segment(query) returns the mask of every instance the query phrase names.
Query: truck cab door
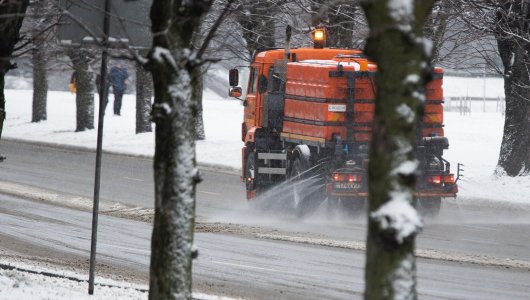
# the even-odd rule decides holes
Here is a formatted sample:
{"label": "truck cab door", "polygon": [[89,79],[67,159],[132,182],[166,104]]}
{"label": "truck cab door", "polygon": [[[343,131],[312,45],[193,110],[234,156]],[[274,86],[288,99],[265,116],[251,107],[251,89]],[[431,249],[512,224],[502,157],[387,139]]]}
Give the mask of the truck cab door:
{"label": "truck cab door", "polygon": [[255,127],[261,126],[261,119],[260,108],[262,101],[261,99],[262,97],[258,91],[258,84],[261,68],[260,64],[254,64],[250,67],[249,80],[248,87],[245,100],[245,106],[244,110],[245,114],[245,124],[248,129]]}

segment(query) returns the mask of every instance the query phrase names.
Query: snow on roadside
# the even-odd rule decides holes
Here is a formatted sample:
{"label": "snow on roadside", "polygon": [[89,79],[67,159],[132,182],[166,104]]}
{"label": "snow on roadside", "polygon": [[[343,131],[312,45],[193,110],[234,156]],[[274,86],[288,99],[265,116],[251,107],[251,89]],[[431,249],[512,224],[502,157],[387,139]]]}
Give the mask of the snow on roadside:
{"label": "snow on roadside", "polygon": [[[82,300],[115,299],[148,299],[148,286],[123,282],[97,277],[95,280],[94,295],[88,295],[88,276],[69,271],[60,270],[56,268],[50,269],[35,266],[22,263],[13,264],[2,259],[0,262],[2,269],[0,269],[0,300],[23,300],[30,299],[34,300],[43,299],[65,300],[76,299]],[[236,299],[216,296],[200,293],[193,293],[193,299],[208,300],[234,300]],[[13,267],[7,270],[7,266]],[[48,276],[52,274],[55,276]]]}
{"label": "snow on roadside", "polygon": [[445,158],[452,163],[451,168],[456,173],[457,163],[463,163],[464,177],[459,183],[460,192],[457,197],[465,203],[474,199],[491,200],[530,204],[530,180],[529,176],[517,177],[498,177],[493,174],[495,169],[499,154],[504,123],[504,117],[499,113],[476,113],[464,116],[455,112],[445,113],[446,134],[450,144],[449,151],[446,151]]}
{"label": "snow on roadside", "polygon": [[12,270],[0,270],[0,299],[8,299],[12,300],[21,299],[58,299],[56,300],[82,299],[147,299],[147,293],[130,288],[113,287],[103,286],[97,286],[95,294],[91,297],[87,292],[88,286],[86,282],[79,282],[66,279],[49,277],[41,274],[34,274]]}
{"label": "snow on roadside", "polygon": [[[67,92],[50,91],[48,95],[48,120],[38,123],[31,123],[32,90],[6,90],[6,102],[7,120],[4,128],[3,137],[57,144],[63,144],[95,149],[97,134],[96,129],[83,132],[75,132],[75,95]],[[239,101],[223,99],[207,89],[204,94],[204,116],[207,140],[197,142],[197,159],[202,163],[230,166],[234,168],[240,168],[241,138],[242,107]],[[110,95],[105,118],[103,148],[108,151],[138,155],[153,156],[154,152],[154,133],[135,134],[135,95],[124,95],[121,117],[112,114],[113,95]],[[97,127],[97,112],[94,123]],[[95,112],[99,111],[96,105]]]}

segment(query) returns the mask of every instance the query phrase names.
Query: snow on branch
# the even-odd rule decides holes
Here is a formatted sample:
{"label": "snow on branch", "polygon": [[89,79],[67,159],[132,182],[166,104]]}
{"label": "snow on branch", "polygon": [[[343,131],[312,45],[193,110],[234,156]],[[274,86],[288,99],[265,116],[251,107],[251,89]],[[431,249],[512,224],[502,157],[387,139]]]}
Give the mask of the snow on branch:
{"label": "snow on branch", "polygon": [[179,69],[177,65],[177,63],[170,50],[166,48],[158,47],[157,45],[152,52],[152,58],[157,62],[161,64],[166,64],[176,73],[177,73]]}

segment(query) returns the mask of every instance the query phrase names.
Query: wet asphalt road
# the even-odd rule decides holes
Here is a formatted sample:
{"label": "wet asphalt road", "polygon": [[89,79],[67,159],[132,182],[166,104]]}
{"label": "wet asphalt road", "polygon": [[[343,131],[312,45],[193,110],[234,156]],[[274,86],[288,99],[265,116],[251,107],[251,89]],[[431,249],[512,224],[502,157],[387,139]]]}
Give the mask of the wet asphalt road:
{"label": "wet asphalt road", "polygon": [[[201,258],[194,266],[195,285],[200,289],[225,294],[261,299],[323,299],[350,299],[362,292],[363,253],[349,250],[249,238],[244,236],[208,233],[197,233],[197,243],[201,249]],[[486,202],[468,203],[445,201],[439,218],[427,220],[426,228],[418,239],[418,248],[461,254],[530,261],[530,243],[528,234],[530,227],[529,207]],[[242,185],[238,174],[203,170],[205,180],[198,188],[197,213],[201,222],[236,223],[339,240],[363,241],[366,229],[364,220],[331,220],[319,215],[304,221],[284,214],[255,215],[247,209]],[[57,149],[2,140],[0,150],[9,159],[0,165],[0,180],[87,197],[92,197],[94,152]],[[530,271],[425,260],[419,260],[418,267],[421,298],[504,299],[523,299],[530,294]],[[90,222],[85,222],[90,214],[2,197],[0,212],[1,234],[17,237],[25,242],[81,257],[88,256],[86,244]],[[108,154],[103,159],[102,187],[101,198],[146,207],[153,207],[152,160]],[[148,263],[150,226],[144,223],[102,216],[102,223],[108,222],[107,229],[101,229],[101,259],[144,273]],[[124,244],[115,245],[115,236],[123,237]],[[36,234],[35,228],[46,229],[47,234]],[[65,238],[55,241],[51,236]]]}
{"label": "wet asphalt road", "polygon": [[[194,264],[194,283],[196,291],[253,299],[361,299],[364,283],[363,277],[364,252],[344,249],[248,238],[225,234],[197,233],[196,244],[199,249],[199,258]],[[0,246],[7,247],[1,243],[4,236],[20,239],[22,245],[36,245],[51,252],[63,253],[85,260],[89,257],[91,213],[83,212],[0,195]],[[526,270],[480,266],[418,259],[418,282],[420,299],[525,299],[530,293],[530,272]],[[148,274],[151,226],[146,223],[111,217],[101,216],[100,220],[97,260],[106,264],[126,268],[142,277]],[[25,249],[17,249],[23,254]]]}

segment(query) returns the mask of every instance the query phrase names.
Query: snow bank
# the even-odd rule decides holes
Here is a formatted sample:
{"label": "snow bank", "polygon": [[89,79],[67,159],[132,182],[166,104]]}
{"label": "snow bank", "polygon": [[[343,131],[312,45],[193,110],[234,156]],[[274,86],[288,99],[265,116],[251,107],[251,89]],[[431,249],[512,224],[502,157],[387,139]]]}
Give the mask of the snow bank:
{"label": "snow bank", "polygon": [[[27,299],[54,299],[58,300],[83,299],[91,300],[104,299],[148,299],[147,286],[137,287],[130,284],[106,280],[104,286],[96,284],[93,296],[88,295],[88,284],[86,280],[75,280],[64,278],[47,276],[39,273],[48,271],[26,265],[24,269],[29,270],[36,273],[25,272],[18,269],[9,270],[3,269],[0,270],[0,300]],[[77,278],[84,278],[79,274],[74,274],[68,272],[69,276],[75,276]],[[56,275],[66,276],[61,271]]]}
{"label": "snow bank", "polygon": [[[88,295],[88,276],[69,271],[39,267],[21,263],[14,264],[2,259],[0,273],[0,300],[52,299],[57,300],[84,299],[88,300],[129,299],[148,299],[148,286],[116,281],[99,277],[95,279],[94,295]],[[234,300],[236,299],[216,296],[200,293],[193,293],[193,299],[208,300]]]}
{"label": "snow bank", "polygon": [[470,116],[462,116],[458,113],[445,113],[446,134],[450,143],[449,151],[445,153],[445,158],[452,163],[452,168],[456,174],[457,163],[464,163],[464,177],[459,183],[460,192],[457,197],[465,203],[476,199],[504,201],[530,204],[530,177],[498,177],[493,175],[497,162],[501,144],[504,119],[500,113],[475,113]]}

